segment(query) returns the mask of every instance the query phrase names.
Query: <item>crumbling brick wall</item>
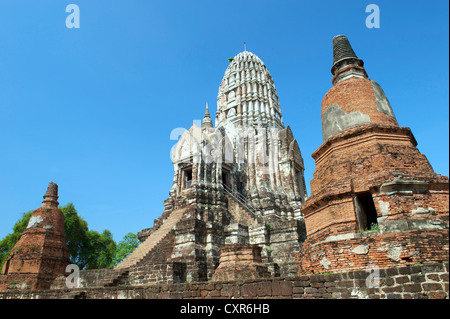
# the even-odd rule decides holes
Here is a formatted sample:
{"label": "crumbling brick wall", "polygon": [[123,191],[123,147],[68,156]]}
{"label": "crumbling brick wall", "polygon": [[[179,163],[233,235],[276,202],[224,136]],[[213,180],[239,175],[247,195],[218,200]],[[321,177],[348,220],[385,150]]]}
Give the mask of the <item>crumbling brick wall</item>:
{"label": "crumbling brick wall", "polygon": [[449,298],[449,264],[448,262],[399,267],[367,271],[358,271],[285,277],[253,279],[245,281],[223,282],[225,281],[170,284],[158,284],[143,286],[128,286],[93,288],[62,289],[31,291],[23,290],[12,290],[0,292],[0,299],[22,298],[27,299],[39,299],[56,298],[67,299],[78,298],[101,299],[109,298],[120,299],[205,299],[213,298],[242,299],[273,298],[298,299],[302,298],[311,299],[440,299]]}
{"label": "crumbling brick wall", "polygon": [[448,229],[428,231],[414,230],[383,234],[378,231],[354,234],[353,238],[347,238],[340,240],[326,241],[315,244],[306,242],[296,257],[299,274],[306,274],[367,269],[374,266],[381,268],[396,267],[431,262],[441,262],[449,260],[449,254]]}

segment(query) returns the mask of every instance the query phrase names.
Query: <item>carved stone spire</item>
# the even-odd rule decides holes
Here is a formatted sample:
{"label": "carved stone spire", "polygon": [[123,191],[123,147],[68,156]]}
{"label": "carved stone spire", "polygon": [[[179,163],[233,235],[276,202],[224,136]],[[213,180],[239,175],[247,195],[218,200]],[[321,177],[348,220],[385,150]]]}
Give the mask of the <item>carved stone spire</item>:
{"label": "carved stone spire", "polygon": [[269,71],[261,59],[251,52],[247,51],[243,51],[236,55],[230,63],[226,70],[220,86],[217,101],[216,124],[218,127],[232,125],[244,127],[251,127],[256,126],[260,123],[269,127],[284,128],[280,106],[280,103],[273,79]]}
{"label": "carved stone spire", "polygon": [[349,41],[345,35],[338,35],[333,38],[333,65],[331,69],[331,72],[334,76],[332,80],[333,84],[335,84],[340,81],[347,78],[354,76],[356,77],[367,78],[367,74],[364,68],[364,62],[357,57],[350,44]]}
{"label": "carved stone spire", "polygon": [[43,203],[43,207],[58,207],[59,204],[57,200],[58,198],[58,186],[56,183],[50,182],[50,183],[46,192],[44,196],[43,197],[44,199],[42,203]]}
{"label": "carved stone spire", "polygon": [[205,114],[203,119],[201,128],[203,129],[208,128],[213,128],[212,122],[209,111],[208,107],[208,103],[206,101],[206,109]]}

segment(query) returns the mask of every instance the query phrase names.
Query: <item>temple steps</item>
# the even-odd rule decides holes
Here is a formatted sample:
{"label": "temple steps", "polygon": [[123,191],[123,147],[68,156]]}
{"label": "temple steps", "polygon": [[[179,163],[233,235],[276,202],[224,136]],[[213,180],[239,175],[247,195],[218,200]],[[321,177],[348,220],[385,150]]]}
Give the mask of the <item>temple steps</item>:
{"label": "temple steps", "polygon": [[146,240],[139,245],[136,249],[113,269],[125,269],[133,266],[137,264],[155,248],[171,231],[174,227],[181,219],[184,213],[185,209],[177,209],[179,210],[174,210],[159,228],[148,236]]}
{"label": "temple steps", "polygon": [[235,222],[238,222],[246,226],[253,225],[257,223],[257,217],[255,217],[255,213],[246,206],[244,205],[234,197],[230,194],[226,193],[226,196],[228,200],[228,210],[232,215],[235,220]]}

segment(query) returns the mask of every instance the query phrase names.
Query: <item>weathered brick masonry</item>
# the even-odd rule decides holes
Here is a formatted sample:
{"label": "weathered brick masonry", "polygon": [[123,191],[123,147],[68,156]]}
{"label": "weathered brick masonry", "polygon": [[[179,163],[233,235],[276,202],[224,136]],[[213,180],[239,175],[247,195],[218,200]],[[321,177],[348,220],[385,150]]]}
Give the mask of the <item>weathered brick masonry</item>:
{"label": "weathered brick masonry", "polygon": [[[83,288],[28,291],[14,290],[0,292],[0,298],[5,299],[15,298],[36,299],[69,299],[76,298],[99,299],[205,299],[231,298],[244,299],[254,298],[289,299],[299,299],[303,298],[312,299],[443,299],[449,297],[449,263],[440,264],[436,263],[403,267],[395,267],[379,270],[379,276],[374,276],[374,272],[358,271],[340,273],[322,274],[269,278],[254,279],[246,281],[238,281],[228,282],[224,281],[171,284],[156,284],[141,286],[130,286],[125,283],[114,287]],[[104,277],[107,277],[108,270],[99,270],[105,272]],[[367,283],[375,285],[371,288],[367,287]]]}
{"label": "weathered brick masonry", "polygon": [[411,265],[415,265],[424,261],[440,263],[448,260],[449,249],[448,236],[448,230],[422,231],[424,230],[414,230],[383,234],[377,231],[355,234],[353,238],[349,238],[344,240],[323,242],[312,244],[306,242],[302,248],[302,252],[297,255],[299,268],[299,273],[307,274],[310,273],[333,272],[347,270],[369,269],[373,266],[381,268],[386,268],[394,266]]}
{"label": "weathered brick masonry", "polygon": [[[427,159],[417,148],[417,142],[409,128],[399,126],[389,102],[380,85],[368,78],[363,61],[358,59],[345,36],[338,36],[333,39],[332,87],[322,100],[322,125],[323,143],[312,155],[316,164],[310,195],[307,201],[303,175],[304,167],[300,149],[289,126],[284,127],[273,81],[262,61],[252,53],[246,51],[238,54],[228,67],[219,90],[217,119],[218,126],[214,128],[207,108],[201,128],[194,125],[182,135],[175,149],[173,160],[175,172],[169,198],[164,201],[164,213],[154,221],[154,227],[145,229],[137,234],[142,244],[114,269],[81,270],[81,288],[68,290],[62,269],[65,252],[53,250],[58,262],[45,286],[12,286],[12,269],[23,272],[19,265],[27,260],[38,263],[51,260],[50,255],[13,254],[0,279],[0,298],[406,298],[448,298],[449,222],[449,178],[435,173]],[[204,149],[209,157],[226,145],[231,147],[210,161],[200,156]],[[17,245],[30,248],[25,240],[31,232],[27,230]],[[256,134],[247,136],[239,143],[243,129]],[[217,138],[222,141],[210,150],[207,146]],[[262,155],[268,156],[267,161],[257,160]],[[52,234],[41,229],[40,234]]]}
{"label": "weathered brick masonry", "polygon": [[227,245],[220,248],[220,258],[219,265],[213,274],[212,281],[235,281],[254,278],[270,277],[270,274],[266,265],[262,263],[261,252],[261,247],[255,245],[235,243]]}
{"label": "weathered brick masonry", "polygon": [[43,206],[33,211],[26,230],[22,233],[19,240],[14,246],[9,256],[3,266],[0,278],[0,291],[18,286],[29,289],[48,289],[57,276],[64,274],[66,266],[70,263],[70,256],[64,232],[64,215],[58,208],[58,186],[51,182],[44,197]]}

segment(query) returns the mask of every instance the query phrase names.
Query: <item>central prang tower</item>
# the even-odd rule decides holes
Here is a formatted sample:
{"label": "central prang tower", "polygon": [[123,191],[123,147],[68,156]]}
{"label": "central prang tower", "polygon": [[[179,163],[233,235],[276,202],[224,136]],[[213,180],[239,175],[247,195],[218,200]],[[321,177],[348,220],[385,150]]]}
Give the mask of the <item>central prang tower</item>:
{"label": "central prang tower", "polygon": [[[307,196],[303,173],[304,167],[300,150],[290,128],[283,125],[280,104],[272,76],[260,58],[245,50],[234,57],[227,68],[219,88],[217,101],[216,126],[214,126],[207,106],[201,127],[194,125],[181,136],[172,154],[174,169],[173,185],[165,202],[165,210],[162,216],[155,220],[155,226],[138,233],[143,244],[117,267],[121,269],[152,263],[170,264],[173,268],[170,275],[173,281],[198,281],[211,280],[219,263],[220,249],[228,254],[240,251],[251,256],[255,253],[262,256],[254,256],[255,263],[262,264],[273,276],[296,274],[294,254],[305,237],[305,228],[300,210]],[[259,265],[247,269],[258,269],[257,277],[267,273]],[[230,268],[225,265],[220,268],[222,273],[213,278],[223,278],[227,276],[223,272]],[[162,242],[166,243],[165,249],[157,248]],[[228,244],[234,244],[233,249],[224,249]]]}
{"label": "central prang tower", "polygon": [[263,61],[251,52],[245,51],[240,53],[233,59],[225,72],[219,89],[216,118],[217,128],[232,143],[236,156],[235,164],[231,171],[223,170],[224,174],[230,174],[230,184],[224,183],[245,195],[251,201],[251,205],[266,218],[276,217],[299,218],[301,203],[306,200],[306,189],[303,175],[304,167],[299,147],[289,127],[285,128],[283,123],[280,104],[273,79]]}

